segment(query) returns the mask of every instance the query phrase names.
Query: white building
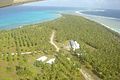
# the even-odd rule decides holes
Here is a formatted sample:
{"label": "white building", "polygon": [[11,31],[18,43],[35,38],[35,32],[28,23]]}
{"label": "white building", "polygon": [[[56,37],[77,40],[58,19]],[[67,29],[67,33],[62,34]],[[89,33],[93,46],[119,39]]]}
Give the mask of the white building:
{"label": "white building", "polygon": [[23,52],[25,53],[20,53],[24,55],[25,54],[31,54],[33,52]]}
{"label": "white building", "polygon": [[52,64],[55,62],[55,58],[53,58],[49,60],[45,63]]}
{"label": "white building", "polygon": [[42,61],[43,62],[48,59],[47,58],[46,56],[43,56],[35,60],[40,61]]}
{"label": "white building", "polygon": [[71,48],[75,51],[75,50],[80,48],[79,42],[78,44],[77,41],[72,40],[71,39],[69,43]]}

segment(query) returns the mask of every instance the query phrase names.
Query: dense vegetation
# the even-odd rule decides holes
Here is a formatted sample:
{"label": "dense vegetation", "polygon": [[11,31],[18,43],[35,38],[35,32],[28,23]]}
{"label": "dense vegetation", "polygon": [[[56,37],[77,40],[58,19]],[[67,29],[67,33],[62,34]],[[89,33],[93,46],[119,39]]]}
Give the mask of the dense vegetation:
{"label": "dense vegetation", "polygon": [[79,42],[81,46],[81,50],[85,51],[86,52],[85,57],[86,62],[89,62],[90,65],[92,65],[92,69],[94,73],[95,73],[100,77],[105,80],[119,80],[120,78],[120,44],[120,37],[117,33],[113,32],[112,31],[108,29],[103,26],[99,25],[99,24],[92,21],[87,20],[84,18],[76,16],[65,15],[62,19],[54,21],[54,22],[48,24],[52,26],[53,30],[54,28],[57,32],[56,37],[57,42],[60,43],[65,43],[65,41],[73,39]]}
{"label": "dense vegetation", "polygon": [[49,39],[52,32],[49,28],[47,29],[46,25],[45,27],[43,26],[45,28],[41,28],[42,26],[41,27],[37,27],[37,25],[33,25],[35,26],[27,27],[28,28],[24,27],[26,28],[17,29],[8,31],[1,31],[0,36],[0,51],[3,53],[14,53],[29,52],[43,50],[45,49],[47,51],[53,51],[53,46],[49,43]]}
{"label": "dense vegetation", "polygon": [[[39,69],[41,72],[37,75],[40,76],[35,79],[39,80],[44,80],[42,79],[49,80],[84,80],[84,77],[83,79],[79,70],[80,66],[80,63],[74,59],[77,59],[75,58],[70,56],[70,55],[63,52],[59,52],[61,53],[56,55],[56,60],[55,64],[49,65],[38,62],[34,62],[36,63],[34,65],[39,68]],[[70,58],[70,60],[68,59],[66,58]]]}
{"label": "dense vegetation", "polygon": [[[91,70],[101,78],[104,80],[119,80],[120,76],[120,46],[120,36],[116,33],[113,32],[101,25],[81,17],[69,15],[62,15],[64,16],[59,19],[39,24],[26,26],[26,27],[14,29],[12,30],[4,30],[0,31],[0,75],[0,79],[5,80],[51,80],[84,80],[81,75],[79,71],[80,66],[80,62],[84,63],[88,69],[89,68]],[[70,54],[74,52],[67,51],[64,47],[68,45],[66,45],[70,39],[76,40],[79,44],[80,42],[81,49],[75,52],[76,53],[81,53],[80,59]],[[36,58],[40,57],[42,55],[56,56],[56,62],[52,65],[50,65],[36,61]],[[56,54],[55,49],[49,42],[51,33],[52,33],[52,30],[56,30],[56,37],[55,42],[56,40],[57,45],[59,45],[61,51]],[[26,52],[31,52],[31,54],[29,55],[23,55],[19,53],[25,53]],[[66,58],[69,57],[72,59],[70,61]],[[12,55],[12,53],[18,53],[17,55]]]}

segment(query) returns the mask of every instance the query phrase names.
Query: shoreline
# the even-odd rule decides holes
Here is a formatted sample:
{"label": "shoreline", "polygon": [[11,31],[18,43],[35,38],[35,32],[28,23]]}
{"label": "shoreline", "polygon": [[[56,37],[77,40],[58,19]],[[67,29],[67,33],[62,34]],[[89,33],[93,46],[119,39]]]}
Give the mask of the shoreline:
{"label": "shoreline", "polygon": [[[61,70],[64,75],[65,72],[65,74],[69,73],[69,75],[65,75],[65,77],[59,78],[59,77],[63,76],[61,74],[57,76],[59,79],[72,79],[85,80],[85,76],[87,76],[90,80],[99,80],[99,76],[102,79],[106,79],[110,80],[109,75],[111,75],[111,79],[118,78],[119,78],[119,74],[115,73],[118,72],[119,65],[117,65],[119,62],[119,56],[120,46],[119,42],[120,38],[119,38],[106,29],[101,25],[89,20],[84,18],[85,17],[79,16],[66,14],[62,14],[62,17],[49,22],[41,23],[35,25],[25,26],[24,28],[6,31],[1,31],[0,35],[1,39],[0,38],[1,45],[0,50],[1,48],[1,53],[2,55],[0,59],[1,61],[1,73],[5,72],[4,73],[0,79],[4,79],[8,80],[9,79],[13,80],[20,79],[26,79],[26,75],[22,74],[21,74],[20,70],[16,70],[17,68],[16,66],[28,69],[28,71],[26,71],[31,73],[29,74],[31,75],[27,74],[29,80],[36,79],[48,79],[50,78],[46,78],[43,76],[54,77],[50,79],[55,79],[54,78],[59,71],[57,70],[56,69],[61,68],[58,70]],[[56,57],[58,60],[55,65],[56,70],[54,68],[55,76],[53,73],[53,76],[47,74],[49,70],[49,72],[51,72],[51,68],[47,70],[46,70],[50,65],[43,64],[35,65],[37,64],[36,59],[38,59],[37,57],[44,55],[48,56],[48,60],[50,58]],[[84,56],[80,56],[84,59],[79,59],[79,56],[75,55],[75,53],[71,51],[66,50],[65,46],[68,46],[68,41],[70,40],[73,39],[77,41],[80,45],[80,50],[77,50],[77,53],[80,53]],[[56,41],[61,50],[58,54],[59,55],[56,55],[56,51],[60,50],[56,48],[49,43],[51,41],[54,45]],[[26,54],[26,57],[21,56],[17,55],[14,56],[17,53]],[[67,69],[68,67],[63,68],[62,65],[63,66],[62,62],[66,63],[63,65],[68,65],[70,69]],[[38,77],[38,73],[42,72],[41,71],[46,73],[44,75],[40,73]],[[5,68],[9,67],[12,68],[12,71],[8,69]],[[24,64],[18,64],[18,62],[22,62]],[[24,71],[21,72],[26,74],[26,73],[25,69]],[[10,74],[13,73],[15,77],[14,77]],[[106,69],[106,70],[105,73],[103,67]],[[66,64],[70,61],[72,61],[68,64]],[[110,68],[107,68],[109,64]],[[81,68],[82,72],[81,74],[80,70]],[[112,71],[112,74],[108,72]],[[57,33],[54,32],[55,29]],[[99,65],[104,66],[102,67],[101,67]],[[98,69],[100,70],[96,70],[96,68]],[[71,73],[71,72],[71,71],[75,73]],[[47,59],[45,62],[48,61]],[[10,65],[8,64],[13,63]],[[93,77],[93,79],[90,78]],[[83,63],[84,65],[81,64]],[[94,64],[89,64],[92,63]],[[29,66],[28,68],[26,67]],[[22,75],[23,77],[20,76]],[[5,77],[8,76],[7,78]],[[97,78],[98,75],[98,79]]]}
{"label": "shoreline", "polygon": [[108,17],[96,15],[89,14],[81,13],[85,11],[75,11],[76,13],[80,13],[86,15],[97,17],[100,17],[113,20],[120,20],[119,18]]}
{"label": "shoreline", "polygon": [[17,2],[14,2],[8,5],[0,6],[0,8],[12,7],[21,5],[34,2],[45,1],[43,0],[31,0],[31,1],[19,2],[15,3]]}
{"label": "shoreline", "polygon": [[[11,28],[7,27],[9,28],[2,28],[1,26],[0,31],[3,30],[10,30],[20,28],[22,26],[23,27],[31,25],[35,25],[41,23],[47,22],[61,18],[63,14],[67,14],[80,16],[84,17],[84,18],[95,22],[101,25],[107,29],[111,32],[113,33],[114,32],[116,34],[120,34],[120,32],[115,30],[116,29],[112,28],[105,24],[99,21],[99,22],[96,20],[94,20],[90,18],[88,18],[89,14],[87,17],[87,15],[82,13],[79,11],[75,11],[71,13],[65,12],[59,12],[55,15],[58,15],[53,18],[40,21],[38,21],[34,23],[34,22],[30,24],[31,23],[21,24],[19,25]],[[96,15],[96,17],[97,17],[97,16]]]}
{"label": "shoreline", "polygon": [[[101,22],[94,19],[89,18],[92,17],[92,15],[90,15],[84,14],[78,11],[75,11],[75,14],[79,16],[81,16],[87,19],[95,22],[102,25],[103,26],[104,26],[109,29],[119,34],[120,34],[120,32],[116,30],[105,24]],[[107,18],[107,17],[97,16],[100,17],[108,19]],[[95,17],[97,17],[96,14]],[[114,17],[113,19],[115,19]],[[93,17],[94,17],[95,16],[93,16]],[[108,16],[108,18],[109,18],[109,17]],[[111,18],[110,17],[110,19],[111,19]],[[118,18],[118,20],[119,20],[119,19]]]}

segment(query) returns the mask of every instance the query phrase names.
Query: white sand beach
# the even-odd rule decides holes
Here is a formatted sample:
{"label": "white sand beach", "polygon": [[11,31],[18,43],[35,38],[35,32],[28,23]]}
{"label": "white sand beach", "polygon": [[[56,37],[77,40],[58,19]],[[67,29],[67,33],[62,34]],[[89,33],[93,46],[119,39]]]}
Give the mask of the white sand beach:
{"label": "white sand beach", "polygon": [[87,19],[94,21],[110,29],[115,31],[116,32],[120,33],[120,19],[113,18],[109,17],[100,16],[92,15],[84,14],[79,11],[75,11],[75,13],[86,18]]}

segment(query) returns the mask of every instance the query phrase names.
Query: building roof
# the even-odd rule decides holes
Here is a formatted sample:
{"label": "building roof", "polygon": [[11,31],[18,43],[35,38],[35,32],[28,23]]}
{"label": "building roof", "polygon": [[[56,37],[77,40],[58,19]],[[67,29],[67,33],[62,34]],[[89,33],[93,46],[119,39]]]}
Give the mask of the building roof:
{"label": "building roof", "polygon": [[47,58],[46,56],[43,56],[35,60],[40,61],[42,61],[43,62],[48,59]]}
{"label": "building roof", "polygon": [[49,60],[45,63],[52,64],[55,62],[55,58],[53,58]]}
{"label": "building roof", "polygon": [[80,45],[76,42],[78,41],[70,40],[70,44],[71,48],[75,49],[79,49],[80,47]]}

